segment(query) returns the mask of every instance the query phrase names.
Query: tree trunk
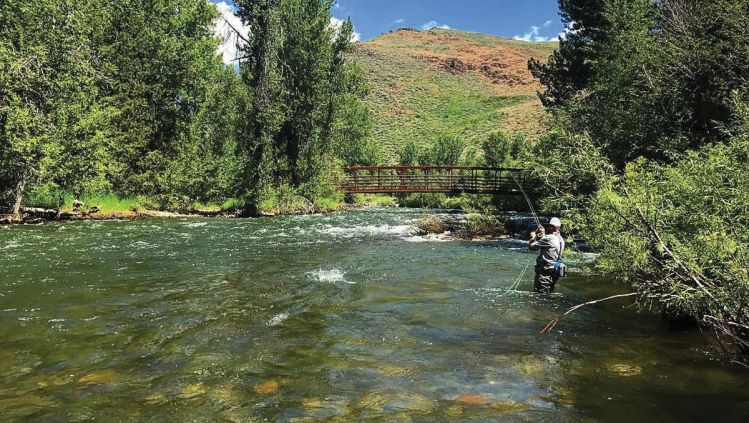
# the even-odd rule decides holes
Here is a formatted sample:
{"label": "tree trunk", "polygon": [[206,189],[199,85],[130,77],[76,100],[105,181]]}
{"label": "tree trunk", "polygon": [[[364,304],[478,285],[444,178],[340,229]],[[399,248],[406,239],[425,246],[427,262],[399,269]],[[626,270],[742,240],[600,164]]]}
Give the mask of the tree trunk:
{"label": "tree trunk", "polygon": [[13,206],[11,212],[12,215],[17,216],[19,215],[23,196],[27,180],[27,172],[25,169],[21,171],[17,181],[13,196]]}
{"label": "tree trunk", "polygon": [[257,58],[251,84],[253,95],[251,126],[252,140],[248,158],[250,166],[248,178],[249,184],[249,197],[243,211],[243,215],[257,215],[259,202],[258,192],[265,181],[269,171],[267,161],[273,159],[272,134],[268,117],[272,103],[270,82],[272,61],[276,46],[274,42],[275,38],[274,15],[278,0],[268,0],[260,4],[257,14],[254,18],[253,38],[248,48],[250,54]]}

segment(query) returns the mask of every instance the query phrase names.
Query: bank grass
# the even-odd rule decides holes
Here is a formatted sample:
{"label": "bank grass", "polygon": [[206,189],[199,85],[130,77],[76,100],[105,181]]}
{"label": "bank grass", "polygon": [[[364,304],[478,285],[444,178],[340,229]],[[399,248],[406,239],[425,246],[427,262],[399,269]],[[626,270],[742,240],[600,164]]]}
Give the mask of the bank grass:
{"label": "bank grass", "polygon": [[380,194],[355,194],[353,197],[353,203],[356,205],[368,206],[377,207],[394,207],[398,205],[398,199],[392,196]]}
{"label": "bank grass", "polygon": [[242,209],[245,203],[243,200],[236,198],[229,198],[222,202],[220,206],[220,211],[229,213],[230,212],[235,212]]}
{"label": "bank grass", "polygon": [[[86,196],[77,199],[83,203],[82,211],[89,211],[95,207],[99,209],[101,213],[122,213],[142,211],[146,209],[142,203],[142,199],[125,197],[127,198],[122,198],[114,194],[106,194],[102,195]],[[64,203],[59,209],[63,211],[72,211],[74,208],[73,204],[76,199],[73,195],[66,195]]]}
{"label": "bank grass", "polygon": [[341,193],[337,193],[330,196],[323,197],[315,199],[314,202],[317,212],[332,212],[340,209],[344,201],[344,195]]}
{"label": "bank grass", "polygon": [[[84,208],[89,208],[96,206],[103,212],[113,212],[111,213],[134,211],[141,211],[145,209],[144,205],[140,202],[138,198],[121,198],[113,194],[109,194],[87,198],[83,198]],[[68,203],[66,200],[66,206],[70,206],[72,210],[72,200]]]}
{"label": "bank grass", "polygon": [[333,212],[342,208],[344,204],[344,195],[339,192],[331,192],[326,195],[317,196],[310,198],[302,194],[302,189],[285,185],[280,187],[268,188],[263,192],[263,197],[259,204],[259,210],[261,214],[276,215],[292,215]]}
{"label": "bank grass", "polygon": [[27,207],[50,209],[55,209],[59,208],[61,201],[64,197],[59,191],[52,190],[41,187],[36,187],[26,194],[23,200],[23,205]]}
{"label": "bank grass", "polygon": [[416,193],[403,196],[399,198],[400,204],[406,207],[415,208],[450,209],[471,210],[477,207],[475,196],[465,195],[449,195],[441,193]]}
{"label": "bank grass", "polygon": [[190,206],[187,211],[194,212],[200,211],[209,212],[220,212],[222,209],[221,204],[213,202],[194,201]]}

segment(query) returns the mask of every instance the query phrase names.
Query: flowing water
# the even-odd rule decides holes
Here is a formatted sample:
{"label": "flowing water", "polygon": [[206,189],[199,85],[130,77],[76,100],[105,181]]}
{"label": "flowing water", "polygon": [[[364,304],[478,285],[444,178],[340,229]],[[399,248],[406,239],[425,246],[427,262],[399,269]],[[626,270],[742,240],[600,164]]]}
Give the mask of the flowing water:
{"label": "flowing water", "polygon": [[0,421],[64,422],[71,421],[454,421],[747,421],[749,417],[749,373],[711,358],[704,336],[693,331],[669,329],[657,316],[636,314],[624,301],[586,308],[562,321],[552,334],[539,338],[538,331],[552,318],[574,304],[623,291],[591,274],[584,256],[578,256],[556,295],[542,296],[528,292],[532,284],[531,268],[515,291],[507,291],[533,257],[518,241],[468,243],[410,235],[421,211],[373,209],[329,215],[248,220],[213,219],[76,222],[20,227],[0,227]]}

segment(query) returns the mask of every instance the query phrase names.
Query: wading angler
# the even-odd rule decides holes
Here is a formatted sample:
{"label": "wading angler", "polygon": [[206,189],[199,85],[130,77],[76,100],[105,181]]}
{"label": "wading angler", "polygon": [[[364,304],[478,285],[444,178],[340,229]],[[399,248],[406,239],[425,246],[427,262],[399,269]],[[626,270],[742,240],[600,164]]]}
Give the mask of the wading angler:
{"label": "wading angler", "polygon": [[556,284],[561,277],[565,276],[566,267],[561,261],[561,257],[565,247],[565,242],[561,235],[561,220],[555,217],[550,220],[550,232],[547,236],[545,226],[540,224],[536,232],[531,232],[528,245],[531,250],[540,251],[539,255],[536,261],[534,285],[534,291],[541,293],[550,293],[554,291]]}

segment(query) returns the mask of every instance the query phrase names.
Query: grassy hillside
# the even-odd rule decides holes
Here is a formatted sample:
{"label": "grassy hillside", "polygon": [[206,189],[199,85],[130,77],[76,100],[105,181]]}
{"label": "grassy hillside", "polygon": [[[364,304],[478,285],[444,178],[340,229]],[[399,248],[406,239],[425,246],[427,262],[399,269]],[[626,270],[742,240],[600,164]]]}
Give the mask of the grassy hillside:
{"label": "grassy hillside", "polygon": [[524,131],[532,135],[539,133],[545,114],[536,95],[540,87],[527,70],[527,62],[532,57],[544,59],[556,48],[557,43],[533,43],[510,40],[493,36],[452,30],[434,29],[427,31],[401,29],[356,45],[352,57],[362,68],[372,89],[367,101],[375,116],[374,137],[384,145],[388,160],[395,160],[403,144],[409,140],[428,146],[440,135],[458,135],[474,146],[495,130]]}

